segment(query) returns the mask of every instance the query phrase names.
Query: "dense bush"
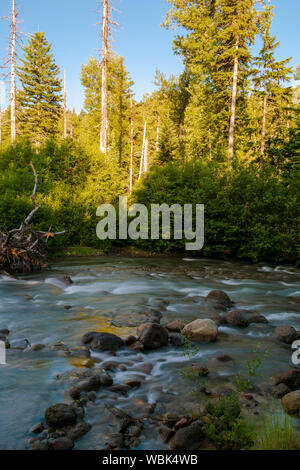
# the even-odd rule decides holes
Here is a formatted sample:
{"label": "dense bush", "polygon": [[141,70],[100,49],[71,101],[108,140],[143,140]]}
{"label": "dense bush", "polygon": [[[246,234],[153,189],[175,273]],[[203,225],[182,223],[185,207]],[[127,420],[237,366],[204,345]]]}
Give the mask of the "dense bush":
{"label": "dense bush", "polygon": [[[202,254],[213,257],[224,257],[228,256],[251,260],[255,262],[265,259],[272,261],[283,260],[295,261],[299,255],[300,199],[300,170],[295,168],[288,173],[281,174],[273,167],[265,166],[261,172],[256,167],[236,168],[230,171],[214,163],[197,161],[181,165],[168,165],[162,168],[155,167],[135,194],[136,201],[149,205],[154,204],[205,204],[205,245]],[[161,240],[158,245],[155,241],[140,241],[138,245],[154,250],[183,250],[185,241]]]}
{"label": "dense bush", "polygon": [[96,210],[100,203],[112,201],[120,195],[126,193],[126,181],[121,170],[112,169],[103,163],[101,154],[92,157],[83,151],[81,147],[72,141],[67,141],[60,144],[50,141],[36,151],[28,142],[20,142],[14,147],[9,147],[0,153],[0,229],[6,230],[18,227],[33,208],[31,197],[34,181],[32,171],[29,164],[32,160],[38,174],[38,180],[37,203],[43,205],[32,221],[34,227],[46,231],[50,226],[55,231],[66,231],[66,235],[58,237],[52,242],[52,246],[55,250],[60,246],[85,245],[100,248],[106,248],[109,244],[96,239],[96,227],[97,223]]}

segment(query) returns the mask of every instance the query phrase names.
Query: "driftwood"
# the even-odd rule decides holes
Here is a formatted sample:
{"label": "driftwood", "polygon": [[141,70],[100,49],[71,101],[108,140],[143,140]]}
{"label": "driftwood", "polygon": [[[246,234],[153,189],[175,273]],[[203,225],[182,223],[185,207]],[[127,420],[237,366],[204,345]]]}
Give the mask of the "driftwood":
{"label": "driftwood", "polygon": [[52,232],[51,226],[47,232],[43,232],[32,229],[30,225],[31,220],[41,206],[36,204],[36,194],[38,182],[38,176],[32,163],[30,163],[34,176],[34,186],[32,196],[32,200],[34,208],[22,223],[19,228],[6,232],[0,232],[0,271],[12,275],[31,272],[35,270],[39,270],[47,266],[48,239],[63,234],[66,232]]}

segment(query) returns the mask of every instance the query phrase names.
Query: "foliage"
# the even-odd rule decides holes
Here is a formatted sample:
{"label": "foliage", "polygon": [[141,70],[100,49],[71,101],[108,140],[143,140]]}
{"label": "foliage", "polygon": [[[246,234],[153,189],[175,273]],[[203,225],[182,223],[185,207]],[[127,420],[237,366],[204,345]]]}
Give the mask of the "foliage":
{"label": "foliage", "polygon": [[241,418],[241,407],[238,401],[237,395],[233,393],[229,397],[221,396],[215,401],[208,401],[206,408],[209,415],[210,424],[206,424],[206,435],[219,449],[226,450],[243,450],[251,448],[253,444],[254,436],[253,428]]}
{"label": "foliage", "polygon": [[[267,164],[261,172],[255,165],[247,167],[237,166],[230,174],[222,164],[194,160],[185,164],[170,164],[161,168],[155,167],[135,192],[135,200],[148,206],[155,204],[205,204],[205,245],[202,254],[213,257],[233,257],[250,260],[256,262],[265,259],[272,261],[295,260],[299,254],[297,246],[299,242],[299,167],[286,176]],[[138,246],[155,251],[184,251],[184,240],[162,240],[158,243],[152,241],[138,240]]]}

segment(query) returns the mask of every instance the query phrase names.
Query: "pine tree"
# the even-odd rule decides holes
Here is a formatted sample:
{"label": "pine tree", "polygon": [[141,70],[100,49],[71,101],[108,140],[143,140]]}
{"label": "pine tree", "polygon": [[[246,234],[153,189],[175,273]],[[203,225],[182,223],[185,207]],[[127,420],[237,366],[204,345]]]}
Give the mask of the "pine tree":
{"label": "pine tree", "polygon": [[288,100],[289,90],[282,87],[283,83],[288,81],[292,73],[292,69],[286,66],[291,60],[276,61],[275,56],[275,52],[280,43],[276,41],[276,37],[271,35],[271,28],[274,15],[272,6],[266,5],[264,10],[260,16],[259,29],[263,41],[263,45],[259,57],[255,58],[255,64],[257,68],[254,71],[254,82],[257,90],[260,94],[263,104],[262,114],[261,139],[261,156],[260,163],[262,168],[265,156],[266,139],[268,135],[268,118],[269,106],[275,104],[277,111],[280,107],[279,100],[283,104],[285,96]]}
{"label": "pine tree", "polygon": [[56,64],[51,51],[51,45],[47,40],[43,32],[37,32],[31,36],[27,46],[23,47],[24,56],[21,60],[22,66],[18,68],[18,76],[22,86],[18,98],[21,110],[19,118],[20,126],[23,135],[29,137],[38,147],[45,139],[56,136],[59,120],[61,116],[62,88],[62,81],[59,77],[60,69]]}
{"label": "pine tree", "polygon": [[212,96],[209,101],[213,108],[210,113],[214,120],[214,126],[223,137],[229,132],[228,155],[229,162],[233,160],[235,145],[236,120],[239,103],[246,99],[245,86],[245,81],[249,72],[249,65],[251,57],[250,47],[254,41],[256,30],[256,17],[255,0],[196,0],[168,0],[173,7],[167,15],[166,27],[173,23],[186,29],[187,35],[177,36],[174,43],[175,50],[184,57],[186,66],[192,73],[200,85],[206,88],[206,95]]}

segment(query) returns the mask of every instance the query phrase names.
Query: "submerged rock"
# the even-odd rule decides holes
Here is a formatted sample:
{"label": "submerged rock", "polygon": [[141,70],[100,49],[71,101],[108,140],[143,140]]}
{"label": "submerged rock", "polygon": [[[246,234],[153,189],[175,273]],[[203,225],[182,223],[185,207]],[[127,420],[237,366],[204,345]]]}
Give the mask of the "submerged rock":
{"label": "submerged rock", "polygon": [[282,342],[287,344],[291,344],[298,339],[299,339],[299,334],[295,329],[294,327],[290,326],[278,326],[280,327],[276,327],[273,333],[273,336],[278,340]]}
{"label": "submerged rock", "polygon": [[170,445],[170,450],[189,450],[187,451],[199,450],[202,441],[205,437],[205,435],[202,422],[198,421],[193,423],[186,427],[179,429],[171,440]]}
{"label": "submerged rock", "polygon": [[243,310],[235,310],[230,312],[225,315],[225,318],[228,324],[235,327],[244,328],[248,327],[250,323],[249,317],[247,316],[247,312]]}
{"label": "submerged rock", "polygon": [[69,286],[73,284],[73,282],[70,276],[66,275],[65,276],[61,276],[58,278],[58,282],[59,281],[66,285],[67,286]]}
{"label": "submerged rock", "polygon": [[56,404],[47,408],[45,414],[45,420],[47,425],[54,428],[58,428],[75,425],[77,421],[77,416],[76,412],[72,406],[65,404]]}
{"label": "submerged rock", "polygon": [[109,333],[90,332],[86,334],[82,337],[82,343],[92,349],[96,351],[115,351],[122,347],[123,343],[122,339],[117,336],[113,334]]}
{"label": "submerged rock", "polygon": [[81,422],[77,424],[76,425],[76,426],[70,430],[67,437],[73,441],[79,439],[85,435],[90,431],[92,427],[89,423],[85,422]]}
{"label": "submerged rock", "polygon": [[157,349],[168,344],[168,331],[162,326],[158,324],[154,323],[146,323],[139,326],[137,331],[137,335],[139,339],[139,341],[143,344],[146,349]]}
{"label": "submerged rock", "polygon": [[300,388],[300,369],[292,369],[288,371],[280,374],[278,374],[273,377],[273,381],[275,386],[281,384],[282,384],[286,385],[289,389],[293,391],[299,388]]}
{"label": "submerged rock", "polygon": [[211,303],[214,307],[214,308],[222,310],[226,310],[232,307],[233,303],[230,298],[225,292],[218,290],[213,290],[207,295],[206,300],[207,301]]}
{"label": "submerged rock", "polygon": [[217,339],[218,331],[217,324],[216,326],[215,322],[209,319],[198,319],[188,324],[183,330],[183,334],[189,337],[192,341],[201,342],[212,342]]}

